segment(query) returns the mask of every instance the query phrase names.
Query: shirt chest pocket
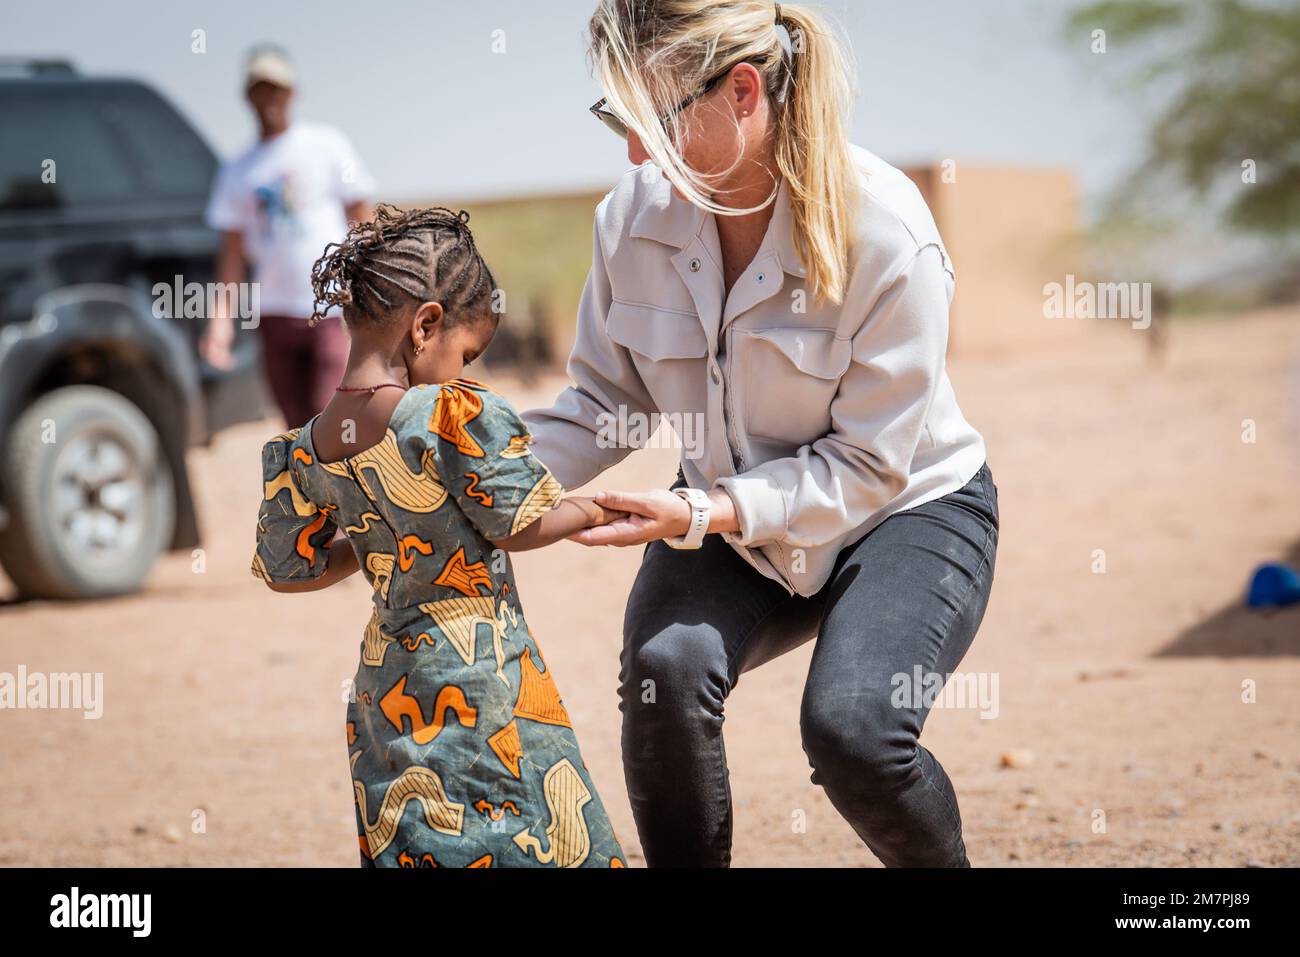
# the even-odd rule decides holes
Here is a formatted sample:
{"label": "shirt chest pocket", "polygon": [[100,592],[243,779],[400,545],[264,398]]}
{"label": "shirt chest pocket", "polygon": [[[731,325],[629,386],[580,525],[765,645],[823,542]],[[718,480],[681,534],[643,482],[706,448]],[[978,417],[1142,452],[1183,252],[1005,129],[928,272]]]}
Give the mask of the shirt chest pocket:
{"label": "shirt chest pocket", "polygon": [[745,433],[798,445],[812,442],[828,433],[831,425],[830,406],[853,356],[850,339],[837,337],[833,328],[780,327],[737,331],[733,343],[736,366],[731,381],[741,389],[738,403]]}
{"label": "shirt chest pocket", "polygon": [[640,376],[655,403],[657,410],[665,413],[703,410],[706,402],[704,378],[702,374],[703,360],[708,351],[708,342],[697,315],[655,308],[651,306],[614,301],[608,311],[606,329],[610,339],[628,350]]}

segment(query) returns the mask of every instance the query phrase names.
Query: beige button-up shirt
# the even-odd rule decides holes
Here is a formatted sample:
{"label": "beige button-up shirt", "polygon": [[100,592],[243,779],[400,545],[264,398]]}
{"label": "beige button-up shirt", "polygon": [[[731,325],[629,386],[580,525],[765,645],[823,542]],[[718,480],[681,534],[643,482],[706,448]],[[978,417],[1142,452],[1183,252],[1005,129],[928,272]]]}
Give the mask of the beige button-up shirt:
{"label": "beige button-up shirt", "polygon": [[626,456],[664,415],[683,438],[683,472],[691,487],[723,487],[735,503],[741,531],[724,536],[747,562],[794,593],[812,595],[826,583],[838,552],[893,514],[939,497],[966,485],[985,460],[984,442],[958,408],[945,368],[949,307],[956,278],[932,217],[913,182],[871,153],[854,147],[861,185],[847,292],[841,304],[816,304],[794,247],[790,201],[782,183],[766,235],[750,266],[726,292],[715,216],[675,196],[668,181],[650,163],[628,172],[597,207],[592,266],[580,304],[575,342],[567,369],[572,382],[551,407],[523,414],[534,437],[533,451],[567,488],[582,485]]}

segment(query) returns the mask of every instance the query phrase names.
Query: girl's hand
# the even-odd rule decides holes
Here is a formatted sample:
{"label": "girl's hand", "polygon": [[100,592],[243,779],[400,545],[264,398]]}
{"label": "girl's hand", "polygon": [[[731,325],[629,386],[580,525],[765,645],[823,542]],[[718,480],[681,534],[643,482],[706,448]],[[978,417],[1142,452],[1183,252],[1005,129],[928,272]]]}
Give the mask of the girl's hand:
{"label": "girl's hand", "polygon": [[598,504],[594,498],[583,496],[570,496],[566,500],[572,502],[582,510],[585,518],[585,527],[604,525],[626,516],[625,512],[615,510]]}
{"label": "girl's hand", "polygon": [[671,491],[661,489],[638,493],[602,491],[595,498],[595,503],[604,509],[627,513],[609,523],[586,528],[567,537],[584,545],[610,545],[625,546],[642,544],[659,539],[683,535],[688,529],[690,521],[690,507],[682,498]]}

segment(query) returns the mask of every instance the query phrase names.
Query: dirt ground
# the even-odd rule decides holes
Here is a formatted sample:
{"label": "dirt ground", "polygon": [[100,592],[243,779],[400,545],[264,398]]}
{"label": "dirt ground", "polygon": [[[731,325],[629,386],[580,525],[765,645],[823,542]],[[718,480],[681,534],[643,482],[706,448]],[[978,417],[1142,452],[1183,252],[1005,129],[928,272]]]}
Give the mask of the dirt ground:
{"label": "dirt ground", "polygon": [[[988,441],[1004,524],[989,615],[961,669],[997,676],[998,715],[984,720],[974,709],[934,711],[923,738],[955,780],[973,865],[1300,865],[1300,607],[1263,617],[1237,608],[1251,567],[1263,559],[1300,558],[1300,325],[1294,310],[1177,325],[1163,367],[1147,365],[1143,334],[1112,327],[1069,355],[954,360],[951,371],[963,408]],[[229,432],[191,457],[207,538],[201,568],[188,554],[167,557],[139,597],[83,605],[7,602],[0,608],[0,672],[104,672],[104,716],[97,722],[67,711],[1,711],[0,865],[355,865],[356,841],[343,729],[343,684],[354,673],[369,591],[360,577],[315,596],[277,596],[247,572],[258,497],[257,448],[276,428],[264,422]],[[641,550],[589,550],[568,542],[516,558],[522,602],[555,671],[593,775],[634,865],[642,862],[620,770],[616,676],[622,610]],[[798,708],[810,645],[744,676],[728,706],[726,733],[736,808],[736,865],[877,865],[814,785],[799,741]],[[600,481],[609,488],[643,488],[671,481],[675,453],[654,449],[633,456]],[[493,381],[523,408],[548,401],[562,383],[556,376],[528,388],[503,377]],[[1002,767],[1007,752],[1022,752],[1019,768]],[[1255,442],[1243,441],[1243,420],[1254,421]]]}

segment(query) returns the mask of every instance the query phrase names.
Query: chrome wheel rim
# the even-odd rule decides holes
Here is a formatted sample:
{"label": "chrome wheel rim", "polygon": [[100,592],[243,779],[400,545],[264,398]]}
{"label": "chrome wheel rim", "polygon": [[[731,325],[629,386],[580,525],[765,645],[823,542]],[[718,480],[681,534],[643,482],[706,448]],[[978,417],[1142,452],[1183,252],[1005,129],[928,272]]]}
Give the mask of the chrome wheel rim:
{"label": "chrome wheel rim", "polygon": [[100,562],[110,562],[126,558],[136,550],[142,538],[147,490],[145,473],[133,451],[115,435],[103,432],[77,434],[60,452],[54,464],[51,498],[52,514],[70,552],[79,559]]}

